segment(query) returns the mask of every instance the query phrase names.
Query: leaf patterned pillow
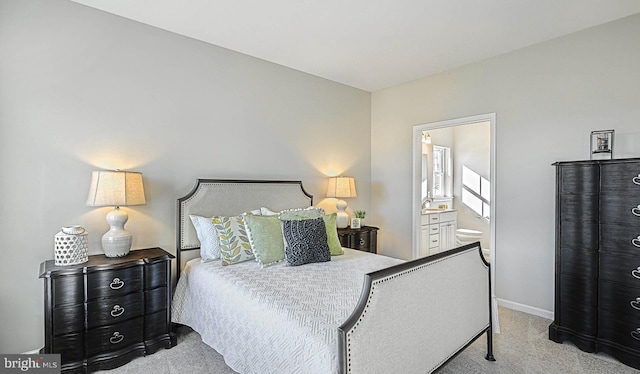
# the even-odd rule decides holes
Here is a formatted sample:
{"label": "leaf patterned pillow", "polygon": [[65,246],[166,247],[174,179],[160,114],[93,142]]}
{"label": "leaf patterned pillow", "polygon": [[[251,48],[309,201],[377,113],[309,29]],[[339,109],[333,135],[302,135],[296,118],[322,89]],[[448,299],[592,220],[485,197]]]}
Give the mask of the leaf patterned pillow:
{"label": "leaf patterned pillow", "polygon": [[222,265],[229,265],[246,261],[251,260],[255,258],[250,245],[243,216],[245,215],[233,216],[235,217],[216,216],[212,217],[212,221],[218,234],[218,238],[221,251],[220,254]]}

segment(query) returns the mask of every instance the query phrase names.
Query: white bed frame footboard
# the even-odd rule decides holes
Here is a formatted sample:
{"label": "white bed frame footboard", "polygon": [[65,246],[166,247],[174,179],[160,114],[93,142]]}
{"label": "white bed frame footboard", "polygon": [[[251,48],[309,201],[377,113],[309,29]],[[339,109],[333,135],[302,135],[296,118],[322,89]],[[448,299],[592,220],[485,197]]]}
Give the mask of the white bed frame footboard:
{"label": "white bed frame footboard", "polygon": [[368,274],[359,303],[351,316],[339,329],[340,366],[343,373],[431,373],[446,363],[484,333],[487,334],[487,360],[493,361],[489,264],[483,258],[479,242],[428,257],[421,258]]}

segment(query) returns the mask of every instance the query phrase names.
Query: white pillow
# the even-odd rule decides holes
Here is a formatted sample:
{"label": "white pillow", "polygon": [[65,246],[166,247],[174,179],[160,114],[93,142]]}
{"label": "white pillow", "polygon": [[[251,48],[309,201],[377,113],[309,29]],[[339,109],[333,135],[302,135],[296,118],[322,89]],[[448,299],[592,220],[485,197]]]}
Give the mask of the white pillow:
{"label": "white pillow", "polygon": [[197,234],[198,239],[200,242],[200,248],[201,260],[205,262],[219,259],[221,250],[218,239],[218,235],[211,218],[194,215],[189,215]]}

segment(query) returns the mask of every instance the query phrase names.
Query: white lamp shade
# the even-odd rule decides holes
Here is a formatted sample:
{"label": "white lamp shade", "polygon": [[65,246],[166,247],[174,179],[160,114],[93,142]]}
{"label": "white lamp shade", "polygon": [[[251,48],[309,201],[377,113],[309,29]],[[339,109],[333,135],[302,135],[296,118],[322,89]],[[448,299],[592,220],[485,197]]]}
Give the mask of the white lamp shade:
{"label": "white lamp shade", "polygon": [[330,177],[327,190],[327,197],[344,198],[357,197],[356,189],[355,185],[355,181],[353,177]]}
{"label": "white lamp shade", "polygon": [[142,178],[142,174],[138,172],[120,171],[93,171],[89,192],[86,204],[90,206],[119,206],[142,205],[146,203]]}

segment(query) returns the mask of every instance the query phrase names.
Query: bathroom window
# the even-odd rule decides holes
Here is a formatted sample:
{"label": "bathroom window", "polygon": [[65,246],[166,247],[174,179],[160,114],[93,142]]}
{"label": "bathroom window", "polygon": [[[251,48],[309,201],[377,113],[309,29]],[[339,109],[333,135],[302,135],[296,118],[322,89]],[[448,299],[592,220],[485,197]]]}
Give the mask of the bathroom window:
{"label": "bathroom window", "polygon": [[464,165],[462,166],[462,183],[463,187],[462,192],[462,203],[471,209],[480,216],[488,220],[490,219],[490,181],[480,175],[471,169]]}

